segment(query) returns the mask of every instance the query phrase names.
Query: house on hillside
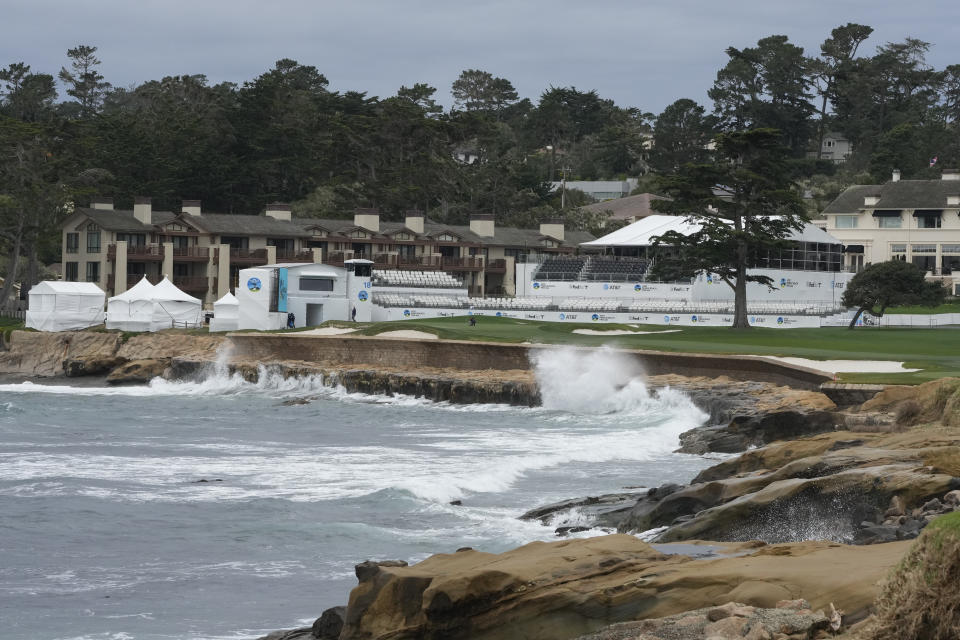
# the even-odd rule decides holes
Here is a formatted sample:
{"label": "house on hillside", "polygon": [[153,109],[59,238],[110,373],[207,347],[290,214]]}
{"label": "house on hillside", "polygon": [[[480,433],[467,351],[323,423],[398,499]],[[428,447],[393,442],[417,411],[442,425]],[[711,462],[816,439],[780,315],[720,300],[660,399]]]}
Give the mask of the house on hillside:
{"label": "house on hillside", "polygon": [[114,210],[111,198],[98,198],[88,207],[78,207],[62,226],[62,279],[97,283],[109,296],[121,293],[145,276],[154,283],[166,275],[181,289],[209,304],[236,288],[241,268],[279,263],[325,263],[342,267],[344,261],[360,257],[374,261],[374,268],[441,271],[457,273],[472,294],[501,293],[512,294],[514,287],[514,264],[518,260],[573,253],[581,242],[593,239],[589,233],[565,230],[562,221],[546,221],[537,230],[497,227],[491,214],[472,215],[469,225],[444,225],[427,220],[420,211],[407,212],[403,222],[384,222],[376,209],[358,209],[352,219],[325,219],[293,218],[289,204],[269,204],[262,215],[202,213],[200,201],[184,200],[180,212],[154,211],[150,198],[137,197],[132,210]]}
{"label": "house on hillside", "polygon": [[634,178],[629,178],[621,181],[559,181],[551,182],[551,191],[557,191],[563,189],[572,189],[579,190],[598,202],[626,197],[637,187],[638,179]]}
{"label": "house on hillside", "polygon": [[807,153],[808,158],[829,160],[835,163],[840,164],[845,162],[853,152],[853,146],[852,142],[839,132],[826,132],[820,146],[820,152],[813,150]]}
{"label": "house on hillside", "polygon": [[847,269],[858,270],[869,264],[896,259],[908,261],[922,268],[929,278],[943,279],[955,296],[960,294],[960,170],[944,169],[940,180],[901,180],[899,171],[894,171],[891,180],[881,185],[856,185],[848,188],[825,208],[826,230],[844,243],[844,264]]}
{"label": "house on hillside", "polygon": [[667,197],[649,193],[643,193],[617,199],[596,203],[582,207],[585,211],[608,215],[608,220],[624,221],[628,224],[657,213],[652,207],[651,203],[656,200],[670,200]]}

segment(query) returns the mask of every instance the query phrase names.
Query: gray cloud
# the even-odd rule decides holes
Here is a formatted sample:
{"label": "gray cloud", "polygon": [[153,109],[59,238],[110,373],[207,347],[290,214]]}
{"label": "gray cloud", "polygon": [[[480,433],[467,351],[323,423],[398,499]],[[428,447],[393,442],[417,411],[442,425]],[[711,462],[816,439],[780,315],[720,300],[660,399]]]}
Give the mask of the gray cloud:
{"label": "gray cloud", "polygon": [[[164,2],[31,0],[5,9],[4,25],[0,29],[0,65],[23,60],[36,70],[55,74],[66,62],[65,50],[80,43],[98,46],[102,74],[116,86],[129,86],[170,75],[204,72],[212,82],[251,80],[285,56],[316,67],[330,79],[332,90],[361,90],[380,97],[393,94],[398,87],[424,81],[438,88],[439,99],[449,105],[449,86],[463,68],[480,68],[510,79],[522,95],[534,99],[550,85],[592,89],[622,105],[657,112],[677,98],[690,97],[703,103],[728,46],[745,47],[768,35],[781,33],[813,53],[833,27],[852,21],[872,25],[876,31],[867,48],[912,36],[934,43],[928,60],[937,67],[960,62],[954,26],[960,18],[960,4],[809,0],[803,3],[774,0],[703,1],[597,0],[589,3],[566,0],[474,0],[356,0],[348,3],[325,0],[168,0]],[[924,4],[938,5],[921,11]]]}

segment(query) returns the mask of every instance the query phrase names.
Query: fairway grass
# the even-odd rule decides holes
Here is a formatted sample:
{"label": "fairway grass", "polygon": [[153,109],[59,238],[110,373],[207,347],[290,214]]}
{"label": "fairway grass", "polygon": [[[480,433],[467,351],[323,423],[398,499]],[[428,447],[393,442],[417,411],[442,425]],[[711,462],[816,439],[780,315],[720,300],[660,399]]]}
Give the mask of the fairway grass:
{"label": "fairway grass", "polygon": [[[916,372],[894,373],[839,373],[839,381],[892,384],[917,384],[941,377],[960,377],[960,331],[956,328],[858,328],[764,329],[734,330],[723,327],[682,327],[678,332],[612,336],[574,334],[573,329],[598,328],[597,324],[558,323],[480,316],[476,326],[470,328],[465,317],[408,320],[357,325],[349,322],[329,322],[325,326],[358,326],[360,335],[375,335],[388,331],[404,329],[429,332],[442,339],[541,344],[564,344],[584,346],[608,345],[619,348],[691,353],[790,356],[821,360],[841,359],[903,361],[905,367],[921,369]],[[604,324],[601,329],[663,332],[664,326]]]}

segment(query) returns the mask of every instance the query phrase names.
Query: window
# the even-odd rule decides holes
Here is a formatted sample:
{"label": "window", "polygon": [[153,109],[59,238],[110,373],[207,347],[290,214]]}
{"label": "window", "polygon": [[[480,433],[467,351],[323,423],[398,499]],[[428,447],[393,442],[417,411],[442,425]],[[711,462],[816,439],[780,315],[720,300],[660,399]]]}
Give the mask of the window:
{"label": "window", "polygon": [[100,279],[100,262],[86,262],[86,282],[98,283]]}
{"label": "window", "polygon": [[145,234],[137,234],[117,233],[117,242],[126,241],[130,247],[145,246],[146,242],[146,238]]}
{"label": "window", "polygon": [[936,254],[936,245],[932,244],[913,244],[911,248],[914,254]]}
{"label": "window", "polygon": [[249,249],[249,237],[244,237],[222,236],[220,240],[221,244],[225,244],[229,245],[231,249]]}
{"label": "window", "polygon": [[825,147],[830,148],[834,147],[834,140],[830,139],[827,139],[824,141]]}
{"label": "window", "polygon": [[368,234],[367,233],[363,231],[358,229],[351,232],[350,235],[351,238],[367,238]]}
{"label": "window", "polygon": [[66,253],[78,253],[79,249],[79,233],[66,233]]}
{"label": "window", "polygon": [[854,215],[837,215],[835,218],[835,228],[857,228],[858,224],[858,216]]}
{"label": "window", "polygon": [[877,218],[879,228],[901,228],[902,224],[902,218],[899,216],[883,216]]}
{"label": "window", "polygon": [[405,232],[401,232],[399,233],[398,233],[394,236],[396,240],[404,240],[404,241],[412,239],[411,235]]}
{"label": "window", "polygon": [[67,281],[74,282],[78,281],[78,262],[65,262],[65,268],[64,279]]}
{"label": "window", "polygon": [[268,238],[266,242],[267,246],[273,246],[282,251],[294,251],[294,240],[287,238]]}
{"label": "window", "polygon": [[956,253],[960,253],[960,244],[941,244],[941,253],[950,254]]}
{"label": "window", "polygon": [[330,278],[303,276],[299,278],[299,289],[302,291],[334,291],[334,280]]}
{"label": "window", "polygon": [[101,234],[98,227],[92,224],[87,227],[87,253],[100,253],[101,249]]}
{"label": "window", "polygon": [[941,228],[941,217],[938,215],[935,216],[932,215],[928,216],[917,216],[917,227],[923,229],[930,229]]}
{"label": "window", "polygon": [[891,253],[906,253],[906,244],[891,244]]}

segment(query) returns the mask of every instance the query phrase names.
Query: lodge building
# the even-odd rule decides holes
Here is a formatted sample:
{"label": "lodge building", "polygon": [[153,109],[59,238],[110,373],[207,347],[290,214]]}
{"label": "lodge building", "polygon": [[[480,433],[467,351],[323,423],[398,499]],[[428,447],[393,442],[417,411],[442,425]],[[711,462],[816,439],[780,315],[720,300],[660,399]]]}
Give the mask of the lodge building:
{"label": "lodge building", "polygon": [[358,209],[352,219],[293,218],[289,204],[269,204],[262,215],[223,214],[202,212],[199,200],[183,200],[180,213],[153,210],[150,198],[136,197],[132,211],[114,209],[112,198],[95,198],[89,207],[78,207],[62,225],[62,271],[64,280],[96,283],[110,296],[122,293],[145,276],[154,283],[167,274],[176,286],[209,304],[236,288],[240,268],[279,263],[323,263],[342,267],[344,260],[359,258],[372,260],[377,270],[443,271],[457,275],[472,295],[515,295],[515,261],[574,253],[579,244],[593,239],[587,232],[565,230],[562,220],[545,221],[538,229],[523,229],[497,226],[491,214],[472,214],[469,225],[449,225],[432,222],[419,211],[406,212],[403,222],[382,221],[376,209]]}

